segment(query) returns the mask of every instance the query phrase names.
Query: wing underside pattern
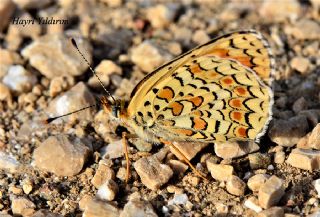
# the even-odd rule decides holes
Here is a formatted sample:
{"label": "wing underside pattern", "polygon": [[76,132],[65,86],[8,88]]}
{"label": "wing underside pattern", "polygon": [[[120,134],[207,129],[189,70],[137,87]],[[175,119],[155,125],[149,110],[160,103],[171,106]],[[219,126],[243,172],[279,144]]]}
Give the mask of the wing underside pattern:
{"label": "wing underside pattern", "polygon": [[161,136],[168,136],[171,140],[184,141],[199,141],[204,142],[238,140],[252,140],[260,137],[271,117],[272,93],[269,87],[273,65],[273,61],[265,42],[256,32],[238,33],[228,35],[197,48],[152,73],[139,84],[135,90],[128,108],[128,115],[134,120],[134,124],[145,128]]}

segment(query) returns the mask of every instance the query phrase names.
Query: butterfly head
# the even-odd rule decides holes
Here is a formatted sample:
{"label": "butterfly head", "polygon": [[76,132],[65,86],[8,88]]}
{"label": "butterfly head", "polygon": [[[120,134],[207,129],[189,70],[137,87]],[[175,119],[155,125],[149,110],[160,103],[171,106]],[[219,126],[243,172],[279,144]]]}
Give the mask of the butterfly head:
{"label": "butterfly head", "polygon": [[101,98],[101,103],[105,112],[109,114],[114,118],[119,118],[123,117],[124,113],[125,115],[126,113],[125,101],[121,100],[116,100],[112,102],[106,97],[105,96]]}

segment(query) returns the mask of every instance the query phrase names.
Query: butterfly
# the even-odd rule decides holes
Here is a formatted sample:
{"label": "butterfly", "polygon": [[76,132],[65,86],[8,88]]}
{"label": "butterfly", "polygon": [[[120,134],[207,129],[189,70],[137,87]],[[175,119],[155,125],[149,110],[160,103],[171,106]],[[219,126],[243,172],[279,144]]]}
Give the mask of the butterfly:
{"label": "butterfly", "polygon": [[134,133],[148,142],[159,143],[161,138],[168,141],[183,142],[194,142],[207,143],[214,142],[259,140],[264,134],[272,115],[273,94],[270,87],[272,75],[274,70],[274,60],[267,42],[260,33],[251,30],[236,32],[224,35],[185,53],[147,75],[134,89],[131,94],[131,100],[127,103],[121,100],[112,102],[105,98],[102,103],[106,112],[128,128],[130,132]]}
{"label": "butterfly", "polygon": [[[107,97],[101,97],[101,104],[108,115],[120,124],[125,126],[131,133],[151,143],[163,143],[171,145],[183,156],[183,155],[173,144],[177,142],[206,143],[233,141],[248,141],[253,140],[258,141],[265,133],[272,116],[273,93],[270,87],[275,68],[275,61],[267,41],[260,33],[253,30],[247,30],[230,33],[216,38],[181,55],[150,73],[136,85],[131,94],[131,99],[128,103],[123,100],[115,100],[106,89],[112,100]],[[184,157],[188,164],[193,168],[189,161]],[[126,152],[127,161],[128,156]]]}

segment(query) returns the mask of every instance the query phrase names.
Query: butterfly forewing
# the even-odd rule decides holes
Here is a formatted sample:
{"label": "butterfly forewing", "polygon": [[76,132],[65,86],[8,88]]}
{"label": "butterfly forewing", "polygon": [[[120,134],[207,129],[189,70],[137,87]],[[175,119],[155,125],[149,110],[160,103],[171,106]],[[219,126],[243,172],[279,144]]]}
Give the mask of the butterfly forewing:
{"label": "butterfly forewing", "polygon": [[252,140],[260,137],[271,117],[272,94],[269,86],[273,65],[273,60],[268,50],[266,43],[259,34],[251,31],[234,33],[221,37],[184,54],[173,61],[163,66],[151,73],[139,83],[133,92],[132,99],[128,107],[128,117],[134,120],[132,128],[141,127],[169,140],[180,141],[197,141],[204,142],[238,140]]}

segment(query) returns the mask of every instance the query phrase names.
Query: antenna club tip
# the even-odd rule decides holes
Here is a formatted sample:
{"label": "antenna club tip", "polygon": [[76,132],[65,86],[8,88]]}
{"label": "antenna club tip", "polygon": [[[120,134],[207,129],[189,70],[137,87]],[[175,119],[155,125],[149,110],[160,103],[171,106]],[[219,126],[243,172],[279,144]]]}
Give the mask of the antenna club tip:
{"label": "antenna club tip", "polygon": [[41,122],[41,124],[45,125],[49,124],[49,123],[48,119],[43,120],[39,121]]}
{"label": "antenna club tip", "polygon": [[45,125],[50,123],[54,120],[56,119],[54,118],[49,118],[41,121],[43,125],[44,123]]}
{"label": "antenna club tip", "polygon": [[78,48],[77,44],[74,38],[71,38],[71,42],[74,47]]}

